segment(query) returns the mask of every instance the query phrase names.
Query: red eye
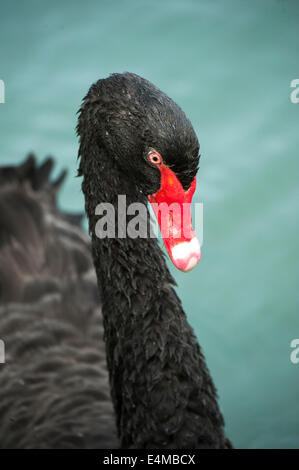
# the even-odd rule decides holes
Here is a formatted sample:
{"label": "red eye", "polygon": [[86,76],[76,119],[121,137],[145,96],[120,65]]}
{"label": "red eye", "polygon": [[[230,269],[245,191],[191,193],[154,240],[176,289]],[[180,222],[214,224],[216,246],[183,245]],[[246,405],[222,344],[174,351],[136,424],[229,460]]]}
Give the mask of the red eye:
{"label": "red eye", "polygon": [[157,152],[153,151],[148,154],[148,158],[151,163],[155,165],[160,165],[162,162],[162,158],[160,154]]}

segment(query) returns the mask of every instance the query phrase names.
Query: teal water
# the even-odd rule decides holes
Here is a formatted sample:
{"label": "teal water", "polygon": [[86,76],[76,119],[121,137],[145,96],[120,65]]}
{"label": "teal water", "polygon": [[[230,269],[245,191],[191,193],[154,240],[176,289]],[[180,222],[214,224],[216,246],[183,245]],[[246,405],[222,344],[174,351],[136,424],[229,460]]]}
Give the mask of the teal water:
{"label": "teal water", "polygon": [[204,202],[204,240],[202,260],[197,268],[187,275],[171,269],[179,285],[178,290],[189,318],[197,333],[219,392],[228,435],[237,447],[299,448],[299,365],[290,362],[290,340],[299,337],[298,304],[298,190],[299,105],[290,102],[290,81],[299,77],[299,3],[295,0],[254,0],[250,2],[235,0],[96,1],[48,2],[28,1],[22,3],[14,0],[0,3],[0,77],[6,84],[6,104],[0,104],[0,164],[18,162],[32,149],[42,158],[50,153],[57,158],[57,171],[67,166],[69,177],[61,195],[61,205],[72,210],[83,209],[80,181],[75,177],[77,145],[74,129],[76,124],[75,112],[91,83],[113,72],[132,71],[148,78],[180,104],[192,121],[200,139],[202,156],[198,181],[197,199]]}

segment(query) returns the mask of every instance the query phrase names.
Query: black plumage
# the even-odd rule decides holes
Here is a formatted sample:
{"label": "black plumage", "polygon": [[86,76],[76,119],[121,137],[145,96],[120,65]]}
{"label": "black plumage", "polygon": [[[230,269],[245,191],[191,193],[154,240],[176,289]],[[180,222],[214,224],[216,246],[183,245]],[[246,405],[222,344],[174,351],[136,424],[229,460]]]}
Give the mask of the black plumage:
{"label": "black plumage", "polygon": [[70,214],[60,211],[56,205],[56,194],[65,176],[64,171],[57,180],[51,183],[49,179],[54,160],[48,159],[39,168],[32,154],[23,165],[12,167],[0,167],[0,338],[5,342],[6,364],[0,364],[0,448],[107,448],[119,446],[108,382],[100,302],[90,251],[90,241],[80,227],[81,214]]}
{"label": "black plumage", "polygon": [[[0,176],[0,336],[6,343],[6,365],[0,365],[0,448],[110,448],[118,446],[136,448],[226,448],[231,446],[223,431],[223,419],[217,403],[216,391],[193,330],[188,323],[160,248],[155,239],[127,238],[100,239],[95,236],[95,206],[103,201],[113,203],[117,215],[117,199],[119,194],[125,194],[128,202],[147,202],[147,196],[158,190],[160,183],[159,171],[148,164],[144,156],[154,147],[177,175],[186,190],[197,172],[199,144],[191,124],[181,109],[163,93],[147,81],[133,74],[115,74],[94,84],[85,98],[79,114],[78,133],[80,138],[79,167],[92,240],[92,257],[88,237],[80,228],[80,215],[65,214],[56,207],[56,194],[64,178],[64,174],[51,184],[49,178],[53,163],[50,158],[39,168],[32,155],[19,167],[1,168]],[[106,360],[108,365],[110,384],[109,390]],[[92,258],[96,271],[98,287],[92,263]]]}
{"label": "black plumage", "polygon": [[161,154],[165,163],[176,173],[184,188],[188,189],[197,171],[199,144],[191,124],[181,109],[169,98],[149,82],[134,74],[113,74],[93,85],[84,100],[79,114],[78,131],[80,138],[79,155],[80,159],[79,174],[83,176],[83,189],[92,240],[93,257],[102,298],[102,308],[112,397],[116,413],[118,431],[123,447],[192,448],[196,447],[221,448],[231,446],[223,431],[223,419],[216,400],[216,391],[193,330],[189,325],[179,299],[173,288],[174,283],[156,240],[151,238],[139,238],[99,239],[95,234],[96,221],[95,208],[98,203],[107,202],[114,204],[117,215],[117,196],[125,193],[127,203],[140,202],[146,204],[148,195],[156,192],[160,185],[160,175],[158,170],[149,165],[145,157],[149,150],[153,148]]}

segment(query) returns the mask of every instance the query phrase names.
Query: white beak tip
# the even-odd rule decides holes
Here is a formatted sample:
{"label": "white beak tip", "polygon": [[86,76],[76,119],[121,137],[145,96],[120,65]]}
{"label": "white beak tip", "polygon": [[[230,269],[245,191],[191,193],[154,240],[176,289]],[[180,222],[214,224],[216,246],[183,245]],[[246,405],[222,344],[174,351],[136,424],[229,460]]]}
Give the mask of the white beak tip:
{"label": "white beak tip", "polygon": [[171,258],[175,266],[179,269],[184,272],[188,272],[192,270],[196,265],[199,261],[201,256],[201,251],[198,239],[195,237],[191,239],[193,240],[180,242],[171,249]]}

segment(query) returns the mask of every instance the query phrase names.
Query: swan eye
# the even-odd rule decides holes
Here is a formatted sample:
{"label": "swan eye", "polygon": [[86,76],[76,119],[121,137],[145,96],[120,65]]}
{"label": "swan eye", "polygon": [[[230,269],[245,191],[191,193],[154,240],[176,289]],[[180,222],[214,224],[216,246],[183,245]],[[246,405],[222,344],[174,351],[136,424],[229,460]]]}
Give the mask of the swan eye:
{"label": "swan eye", "polygon": [[160,165],[162,163],[162,159],[161,155],[157,152],[156,151],[152,151],[148,153],[147,157],[150,162],[155,165]]}

